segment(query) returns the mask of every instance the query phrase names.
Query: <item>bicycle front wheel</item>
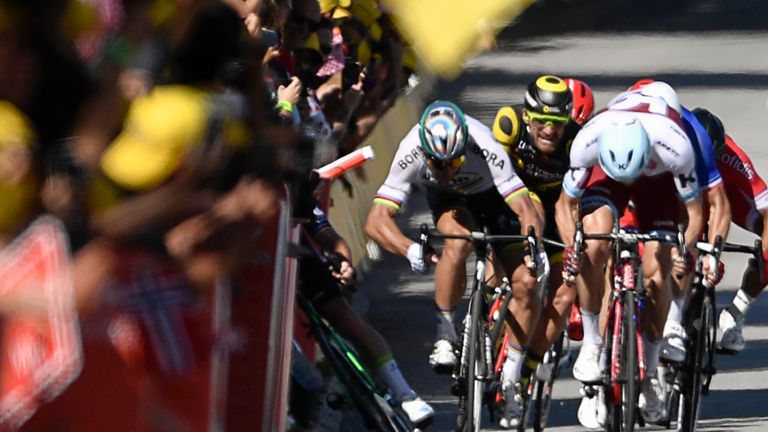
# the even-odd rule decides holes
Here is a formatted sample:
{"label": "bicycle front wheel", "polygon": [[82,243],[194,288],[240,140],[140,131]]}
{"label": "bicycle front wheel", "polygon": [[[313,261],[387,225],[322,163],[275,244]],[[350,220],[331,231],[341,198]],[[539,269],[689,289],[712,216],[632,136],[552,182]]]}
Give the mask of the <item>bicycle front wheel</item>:
{"label": "bicycle front wheel", "polygon": [[700,411],[700,400],[706,371],[707,351],[711,345],[707,339],[711,338],[709,329],[712,324],[712,306],[708,296],[703,296],[698,304],[698,309],[694,311],[692,326],[693,334],[689,333],[689,337],[694,342],[690,354],[690,359],[687,363],[689,374],[688,381],[681,395],[681,412],[678,430],[685,431],[695,431]]}
{"label": "bicycle front wheel", "polygon": [[611,374],[611,391],[613,400],[610,404],[612,432],[630,432],[634,430],[636,420],[639,385],[639,377],[635,314],[636,306],[632,292],[625,292],[621,304],[621,315],[613,318],[619,320],[618,327],[615,337],[619,338],[620,348],[617,356],[611,359],[612,363],[616,361],[617,365],[612,364],[611,368],[617,372]]}
{"label": "bicycle front wheel", "polygon": [[462,405],[463,417],[462,431],[467,432],[479,432],[481,427],[482,407],[485,385],[484,376],[487,372],[485,366],[482,353],[485,348],[485,336],[483,308],[483,301],[480,290],[476,290],[471,297],[470,312],[470,322],[468,334],[463,335],[468,339],[469,345],[465,345],[468,349],[465,369],[466,373],[466,384],[467,388],[466,396],[459,401]]}
{"label": "bicycle front wheel", "polygon": [[549,376],[543,377],[539,377],[538,371],[534,373],[533,377],[534,381],[533,386],[533,427],[535,432],[540,432],[545,429],[548,419],[553,387],[555,381],[558,375],[564,340],[564,333],[562,333],[558,339],[546,354],[541,366],[547,370]]}

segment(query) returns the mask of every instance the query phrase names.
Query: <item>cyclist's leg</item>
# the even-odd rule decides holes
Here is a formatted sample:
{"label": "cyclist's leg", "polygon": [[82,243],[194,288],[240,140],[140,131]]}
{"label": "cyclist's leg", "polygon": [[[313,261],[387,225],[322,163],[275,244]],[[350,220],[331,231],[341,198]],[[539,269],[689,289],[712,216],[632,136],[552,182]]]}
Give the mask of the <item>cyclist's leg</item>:
{"label": "cyclist's leg", "polygon": [[[436,338],[430,358],[430,364],[437,370],[451,371],[456,362],[456,357],[453,351],[453,344],[457,339],[454,322],[455,307],[459,304],[466,289],[466,260],[472,250],[471,244],[464,240],[445,240],[442,254],[435,268],[435,298],[437,321],[437,327]],[[431,210],[438,232],[445,234],[467,234],[476,227],[476,223],[465,197],[455,194],[447,194],[428,190],[427,194],[428,204]]]}
{"label": "cyclist's leg", "polygon": [[[719,314],[718,325],[721,331],[720,347],[731,352],[738,352],[744,349],[745,344],[742,331],[746,314],[757,297],[766,286],[766,279],[765,274],[760,274],[758,263],[755,258],[750,258],[740,286],[730,305]],[[764,230],[763,217],[764,211],[760,211],[759,216],[755,216],[750,231],[761,237]]]}
{"label": "cyclist's leg", "polygon": [[[599,326],[599,313],[601,306],[601,288],[604,284],[606,268],[602,265],[610,258],[610,243],[605,241],[590,241],[586,242],[585,261],[582,266],[580,275],[577,279],[576,284],[582,316],[584,335],[581,349],[573,368],[574,377],[584,382],[594,382],[600,379],[599,356],[602,338]],[[611,232],[614,219],[612,205],[601,205],[588,210],[583,219],[584,231],[588,233]]]}
{"label": "cyclist's leg", "polygon": [[527,366],[533,373],[538,365],[534,360],[541,359],[546,351],[555,343],[562,333],[567,318],[576,296],[576,288],[562,283],[562,254],[558,253],[550,257],[551,269],[549,284],[550,288],[549,299],[541,313],[535,330],[528,346],[527,356],[522,374],[525,378]]}
{"label": "cyclist's leg", "polygon": [[[643,280],[646,296],[641,323],[646,367],[645,381],[641,385],[641,396],[638,404],[645,419],[650,422],[655,422],[664,416],[664,390],[657,374],[657,369],[663,329],[667,319],[671,297],[669,279],[672,268],[671,250],[672,246],[649,241],[645,245],[642,261]],[[644,232],[657,231],[676,232],[680,214],[678,205],[658,206],[658,202],[676,202],[671,174],[647,178],[642,178],[633,185],[633,199],[637,206],[639,229]]]}

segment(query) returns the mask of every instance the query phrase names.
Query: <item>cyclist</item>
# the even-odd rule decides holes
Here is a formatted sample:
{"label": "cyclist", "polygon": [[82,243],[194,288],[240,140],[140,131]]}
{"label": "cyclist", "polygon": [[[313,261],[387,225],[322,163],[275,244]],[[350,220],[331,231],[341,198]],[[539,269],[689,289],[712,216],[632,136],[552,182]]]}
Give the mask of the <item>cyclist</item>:
{"label": "cyclist", "polygon": [[595,105],[594,96],[590,87],[583,81],[573,78],[565,78],[564,80],[571,92],[573,100],[571,111],[571,119],[581,126],[583,126],[591,117],[593,113]]}
{"label": "cyclist", "polygon": [[[429,423],[434,418],[434,410],[416,394],[406,381],[384,338],[358,315],[344,296],[342,288],[353,283],[355,271],[352,265],[351,252],[346,242],[333,228],[323,211],[318,207],[311,191],[307,190],[298,193],[299,201],[296,206],[296,216],[305,221],[302,225],[304,245],[315,250],[315,254],[302,257],[299,262],[299,270],[298,287],[307,298],[311,300],[320,313],[347,339],[360,351],[363,358],[379,379],[387,385],[393,396],[414,425],[419,426]],[[338,270],[331,272],[320,258],[323,251],[331,251],[340,261]]]}
{"label": "cyclist", "polygon": [[[656,82],[639,91],[625,93],[616,98],[609,107],[589,121],[575,139],[572,148],[569,172],[565,176],[562,193],[556,207],[556,217],[561,236],[567,246],[564,255],[564,265],[569,279],[578,272],[583,283],[578,285],[584,328],[584,342],[573,368],[573,376],[584,383],[598,382],[601,377],[599,359],[602,342],[598,326],[600,299],[596,291],[605,279],[605,264],[610,256],[610,246],[608,241],[589,241],[585,253],[586,259],[581,259],[572,251],[576,219],[582,218],[585,232],[609,232],[616,216],[623,212],[631,196],[637,208],[639,228],[644,231],[675,231],[680,216],[676,205],[658,206],[658,202],[676,202],[678,197],[684,203],[689,223],[685,234],[686,244],[690,248],[694,245],[702,226],[701,207],[693,152],[676,111],[676,93],[666,83]],[[656,373],[662,331],[670,301],[667,281],[672,265],[670,246],[653,242],[647,243],[643,257],[643,283],[647,296],[643,325],[647,377],[641,384],[639,407],[644,418],[652,423],[663,415],[663,389]],[[665,94],[668,98],[660,98],[657,94]]]}
{"label": "cyclist", "polygon": [[[706,231],[707,238],[714,240],[718,235],[725,239],[728,233],[731,219],[731,211],[716,161],[712,141],[722,141],[723,133],[721,127],[719,137],[716,131],[710,132],[699,120],[697,115],[681,105],[679,110],[685,131],[692,144],[696,160],[696,167],[700,190],[705,192],[704,198],[707,205],[703,208],[710,216],[702,219],[710,222]],[[670,361],[680,362],[684,360],[686,349],[685,341],[687,337],[682,322],[684,305],[690,289],[694,274],[680,274],[671,279],[672,299],[665,327],[661,350],[661,357]],[[622,219],[622,227],[637,227],[634,213],[628,210]],[[654,81],[648,77],[637,81],[630,89],[640,90]],[[713,279],[714,273],[709,268],[709,262],[706,261],[704,271],[710,278],[709,282],[715,284],[720,281]],[[722,272],[717,272],[718,276],[722,278]],[[677,251],[673,249],[673,257]]]}
{"label": "cyclist", "polygon": [[[581,127],[569,118],[572,112],[572,93],[565,81],[556,76],[544,75],[531,82],[526,90],[524,104],[502,107],[497,113],[493,126],[494,136],[510,155],[515,171],[529,190],[530,195],[546,217],[544,236],[553,240],[559,240],[554,218],[554,206],[559,196],[563,177],[568,168],[570,145]],[[519,399],[514,397],[515,383],[522,378],[521,388],[525,389],[530,375],[540,364],[546,351],[558,338],[563,327],[565,317],[575,298],[575,289],[562,283],[561,274],[562,252],[551,251],[549,259],[552,270],[549,282],[552,287],[558,287],[539,316],[538,323],[527,348],[514,344],[507,347],[507,357],[504,366],[502,387],[505,394],[505,407],[500,419],[500,427],[512,428],[519,425],[522,409]],[[587,104],[580,103],[579,119],[591,116],[591,107]]]}
{"label": "cyclist", "polygon": [[[466,288],[466,260],[473,247],[465,240],[446,240],[440,260],[430,254],[426,260],[421,245],[404,235],[393,221],[414,184],[424,185],[427,199],[437,230],[443,234],[466,234],[485,225],[491,233],[506,233],[519,228],[516,223],[518,218],[522,227],[533,226],[539,235],[543,224],[525,185],[515,173],[504,149],[494,141],[492,131],[472,117],[465,116],[459,107],[452,103],[438,100],[427,106],[420,120],[401,141],[387,177],[378,191],[367,219],[365,230],[367,235],[387,250],[407,258],[416,273],[425,273],[429,263],[436,262],[435,279],[435,295],[437,322],[436,341],[429,359],[432,367],[438,372],[451,371],[457,361],[453,346],[457,338],[454,322],[454,312]],[[517,321],[515,327],[515,343],[522,346],[526,343],[540,302],[536,299],[535,278],[526,268],[529,258],[520,259],[519,251],[505,251],[497,244],[496,249],[512,282],[515,295],[509,307]]]}
{"label": "cyclist", "polygon": [[[743,149],[739,147],[731,137],[725,134],[722,124],[718,118],[709,111],[698,108],[693,111],[711,135],[721,139],[713,139],[712,142],[728,199],[732,210],[733,222],[742,228],[760,236],[763,241],[763,261],[768,257],[768,189],[765,182],[757,172],[754,165]],[[742,330],[746,313],[753,302],[768,283],[768,269],[759,275],[758,261],[751,259],[743,277],[740,288],[729,305],[720,313],[718,325],[722,333],[719,343],[720,348],[733,352],[740,352],[745,346]]]}

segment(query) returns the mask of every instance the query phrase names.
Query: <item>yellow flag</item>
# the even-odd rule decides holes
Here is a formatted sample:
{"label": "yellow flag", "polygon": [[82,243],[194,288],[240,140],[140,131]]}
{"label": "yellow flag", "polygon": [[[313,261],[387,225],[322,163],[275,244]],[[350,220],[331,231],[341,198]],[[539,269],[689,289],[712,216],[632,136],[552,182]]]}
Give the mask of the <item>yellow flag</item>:
{"label": "yellow flag", "polygon": [[536,0],[381,0],[383,7],[391,13],[399,30],[413,46],[422,62],[429,70],[446,78],[453,78],[460,73],[467,58],[477,51],[478,43],[483,38],[492,37]]}

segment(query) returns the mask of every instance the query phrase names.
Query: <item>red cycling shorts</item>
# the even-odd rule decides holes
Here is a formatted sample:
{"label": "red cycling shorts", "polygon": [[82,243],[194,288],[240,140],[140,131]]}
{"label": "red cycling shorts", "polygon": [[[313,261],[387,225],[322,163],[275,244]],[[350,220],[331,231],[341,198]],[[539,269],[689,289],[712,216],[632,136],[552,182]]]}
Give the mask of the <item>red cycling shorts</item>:
{"label": "red cycling shorts", "polygon": [[[607,176],[599,166],[595,166],[588,181],[585,192],[581,199],[581,209],[587,211],[605,205],[610,206],[615,213],[621,217],[621,226],[637,228],[641,232],[661,231],[676,232],[678,223],[680,219],[680,202],[677,195],[673,177],[671,173],[666,173],[650,177],[642,176],[633,183],[629,185],[618,182]],[[629,200],[633,202],[633,209],[627,210]]]}

